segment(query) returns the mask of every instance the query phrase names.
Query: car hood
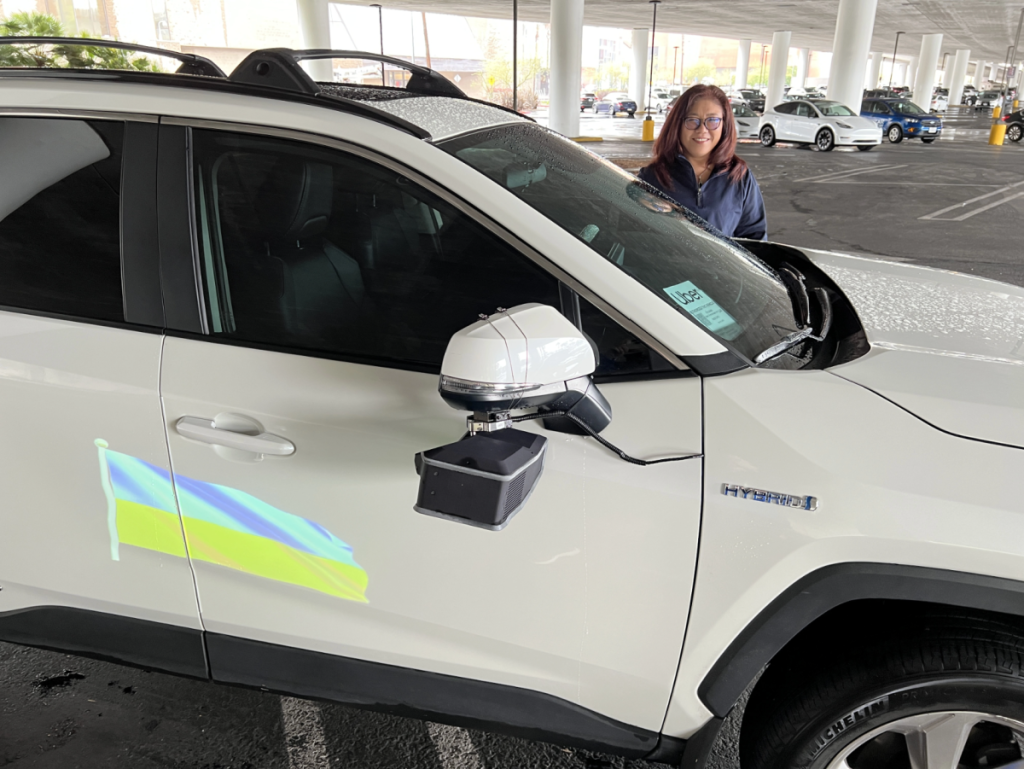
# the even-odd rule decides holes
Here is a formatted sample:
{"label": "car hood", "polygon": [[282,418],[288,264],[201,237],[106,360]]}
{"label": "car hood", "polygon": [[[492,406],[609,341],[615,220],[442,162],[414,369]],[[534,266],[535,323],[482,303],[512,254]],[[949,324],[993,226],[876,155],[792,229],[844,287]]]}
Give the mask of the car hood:
{"label": "car hood", "polygon": [[849,126],[855,130],[879,128],[874,121],[858,116],[839,116],[837,117],[826,117],[826,120],[833,122],[842,122]]}
{"label": "car hood", "polygon": [[835,281],[852,303],[862,323],[871,346],[870,352],[857,360],[829,369],[836,375],[870,389],[940,429],[960,436],[1024,448],[1024,288],[953,272],[827,252],[805,250],[806,255]]}

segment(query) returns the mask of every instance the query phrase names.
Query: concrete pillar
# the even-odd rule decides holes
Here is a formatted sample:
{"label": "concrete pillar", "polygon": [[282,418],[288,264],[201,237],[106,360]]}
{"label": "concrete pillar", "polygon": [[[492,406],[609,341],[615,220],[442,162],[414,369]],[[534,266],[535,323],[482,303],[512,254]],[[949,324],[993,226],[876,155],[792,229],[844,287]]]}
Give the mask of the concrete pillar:
{"label": "concrete pillar", "polygon": [[880,52],[871,52],[868,64],[868,71],[864,89],[874,89],[878,87],[883,59],[883,54]]}
{"label": "concrete pillar", "polygon": [[747,87],[751,41],[750,39],[740,39],[738,47],[737,64],[735,80],[735,87],[738,89],[743,89]]}
{"label": "concrete pillar", "polygon": [[959,49],[956,53],[952,68],[949,89],[949,106],[962,104],[963,92],[966,76],[969,55],[970,51],[966,49]]}
{"label": "concrete pillar", "polygon": [[804,88],[806,83],[807,74],[809,67],[810,48],[799,48],[797,54],[796,75],[791,84],[794,88]]}
{"label": "concrete pillar", "polygon": [[992,66],[992,62],[981,61],[980,65],[980,69],[976,85],[980,90],[982,87],[982,81],[987,81],[991,79],[991,75],[990,74]]}
{"label": "concrete pillar", "polygon": [[[331,45],[328,0],[297,0],[297,6],[303,49],[331,49]],[[303,67],[314,80],[320,82],[333,82],[333,72],[331,59],[308,61],[302,63]]]}
{"label": "concrete pillar", "polygon": [[913,92],[913,87],[915,82],[919,58],[916,56],[912,56],[908,68],[907,81],[907,85],[911,88],[911,92]]}
{"label": "concrete pillar", "polygon": [[894,85],[904,86],[908,85],[908,62],[896,62],[896,69],[893,81],[894,81]]}
{"label": "concrete pillar", "polygon": [[647,84],[649,74],[648,65],[649,28],[634,28],[632,32],[632,40],[633,62],[630,73],[630,85],[629,92],[632,99],[637,103],[638,111],[642,111],[646,108]]}
{"label": "concrete pillar", "polygon": [[836,23],[831,68],[827,92],[828,99],[843,103],[859,115],[865,77],[865,64],[869,51],[873,31],[877,0],[840,0]]}
{"label": "concrete pillar", "polygon": [[930,34],[922,36],[922,42],[918,70],[913,89],[913,102],[927,113],[930,108],[932,93],[936,79],[936,71],[941,50],[943,34]]}
{"label": "concrete pillar", "polygon": [[549,128],[570,137],[579,135],[580,117],[578,102],[581,84],[582,41],[584,0],[551,0],[550,38],[551,42],[549,102]]}
{"label": "concrete pillar", "polygon": [[773,34],[767,92],[765,106],[766,110],[782,102],[788,63],[791,35],[791,31],[778,31]]}

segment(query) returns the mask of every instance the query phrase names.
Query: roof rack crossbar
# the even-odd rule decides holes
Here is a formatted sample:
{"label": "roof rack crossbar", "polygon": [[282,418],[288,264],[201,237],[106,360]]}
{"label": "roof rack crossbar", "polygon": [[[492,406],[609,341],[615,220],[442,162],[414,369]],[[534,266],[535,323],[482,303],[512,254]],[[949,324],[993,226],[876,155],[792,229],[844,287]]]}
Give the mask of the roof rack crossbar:
{"label": "roof rack crossbar", "polygon": [[91,46],[113,49],[132,51],[171,58],[182,63],[177,72],[183,74],[224,78],[228,76],[211,60],[195,54],[183,53],[151,46],[147,46],[100,38],[80,38],[37,36],[12,36],[8,37],[0,37],[0,45],[22,45],[37,44]]}
{"label": "roof rack crossbar", "polygon": [[229,76],[230,81],[281,88],[308,94],[318,94],[322,91],[315,81],[299,66],[301,61],[324,59],[360,59],[385,63],[413,73],[406,87],[408,91],[430,95],[440,95],[464,99],[469,98],[455,84],[436,71],[404,60],[364,51],[321,49],[295,50],[283,48],[257,50],[243,60]]}

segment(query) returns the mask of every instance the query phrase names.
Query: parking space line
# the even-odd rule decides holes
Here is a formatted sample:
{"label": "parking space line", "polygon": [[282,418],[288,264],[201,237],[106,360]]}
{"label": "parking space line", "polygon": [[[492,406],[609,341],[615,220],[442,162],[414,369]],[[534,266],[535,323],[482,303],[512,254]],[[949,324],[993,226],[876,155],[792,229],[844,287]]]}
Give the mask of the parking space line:
{"label": "parking space line", "polygon": [[438,758],[444,769],[485,769],[484,764],[465,729],[437,723],[427,722],[428,732],[435,746]]}
{"label": "parking space line", "polygon": [[939,220],[942,221],[962,221],[990,209],[1024,196],[1024,192],[1020,192],[1008,197],[987,205],[956,218],[949,220]]}
{"label": "parking space line", "polygon": [[907,164],[899,165],[887,165],[864,169],[848,170],[812,177],[808,177],[794,180],[796,182],[826,183],[833,180],[864,174],[907,167]]}
{"label": "parking space line", "polygon": [[328,769],[329,765],[326,749],[326,744],[319,705],[309,701],[290,697],[282,696],[280,702],[289,769]]}
{"label": "parking space line", "polygon": [[[973,203],[1013,189],[1024,184],[1024,180],[1013,184],[1002,187],[992,192],[981,195],[957,204],[952,205],[918,218],[921,220],[934,220],[944,214],[959,208],[962,208]],[[962,218],[944,219],[948,221],[960,221],[964,218],[969,218],[968,216]],[[985,210],[995,206],[989,206],[979,210]],[[1001,202],[1013,199],[1014,196]]]}

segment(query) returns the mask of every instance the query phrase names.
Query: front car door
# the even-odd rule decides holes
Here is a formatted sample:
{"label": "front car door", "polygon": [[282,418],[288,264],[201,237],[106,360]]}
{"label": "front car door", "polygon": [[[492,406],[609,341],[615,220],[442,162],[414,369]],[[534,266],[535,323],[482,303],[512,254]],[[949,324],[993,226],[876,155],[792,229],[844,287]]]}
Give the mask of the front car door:
{"label": "front car door", "polygon": [[[437,395],[438,369],[450,334],[498,308],[533,301],[561,307],[571,315],[578,297],[466,204],[396,163],[340,142],[221,129],[166,127],[192,150],[190,204],[196,226],[203,304],[165,343],[162,384],[177,492],[196,575],[214,678],[359,701],[378,696],[394,670],[439,673],[428,690],[406,679],[389,687],[385,700],[436,712],[458,707],[435,694],[457,681],[478,680],[557,697],[557,708],[578,708],[629,724],[633,734],[660,729],[682,640],[697,543],[700,501],[700,462],[641,467],[625,463],[589,440],[526,423],[522,429],[544,432],[551,443],[542,480],[523,511],[500,533],[486,531],[416,514],[415,453],[459,439],[466,415],[448,408]],[[603,388],[616,417],[605,435],[644,455],[693,450],[700,444],[700,379],[672,377],[664,359],[583,300],[582,324],[601,352]],[[325,680],[322,665],[339,658],[380,663],[366,683]],[[270,649],[319,654],[294,669],[320,672],[302,679],[260,655]],[[262,457],[216,432],[259,434],[291,454]],[[521,713],[510,703],[495,718],[543,729],[544,708]],[[182,421],[206,426],[208,443],[186,437]],[[490,693],[463,693],[485,718]],[[195,303],[195,286],[170,304]]]}
{"label": "front car door", "polygon": [[142,118],[53,116],[53,110],[25,111],[19,116],[0,116],[0,397],[0,415],[5,437],[0,453],[3,481],[0,496],[0,637],[124,659],[193,675],[205,675],[197,604],[171,485],[158,389],[163,324],[156,245],[156,121]]}

